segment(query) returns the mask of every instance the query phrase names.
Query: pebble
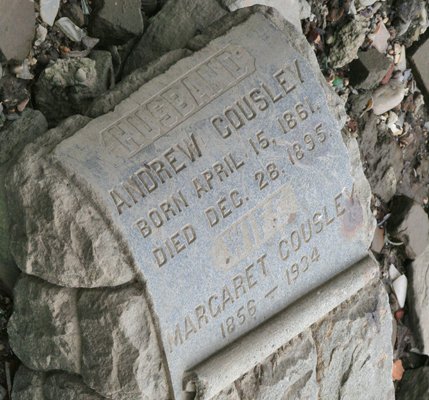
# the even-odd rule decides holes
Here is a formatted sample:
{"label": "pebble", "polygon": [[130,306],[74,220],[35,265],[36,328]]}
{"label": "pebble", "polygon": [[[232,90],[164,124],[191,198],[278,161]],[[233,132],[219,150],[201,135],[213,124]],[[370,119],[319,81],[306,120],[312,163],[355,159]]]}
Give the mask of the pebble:
{"label": "pebble", "polygon": [[53,26],[56,16],[57,16],[60,4],[60,0],[40,0],[40,15],[43,21],[48,24],[48,25]]}
{"label": "pebble", "polygon": [[390,279],[392,282],[397,279],[401,275],[397,268],[393,265],[395,264],[390,264],[389,269],[389,275]]}
{"label": "pebble", "polygon": [[396,296],[400,308],[403,308],[405,304],[406,297],[408,284],[408,281],[405,275],[401,275],[393,281],[392,286]]}
{"label": "pebble", "polygon": [[76,81],[82,83],[83,81],[84,83],[87,78],[86,72],[81,68],[80,68],[76,71],[75,75],[75,79]]}
{"label": "pebble", "polygon": [[372,46],[378,50],[382,54],[386,53],[388,46],[388,41],[390,38],[390,34],[385,25],[383,21],[380,21],[377,26],[376,32],[368,36],[372,41]]}
{"label": "pebble", "polygon": [[38,26],[36,29],[36,35],[35,46],[39,46],[46,40],[47,32],[48,32],[46,28],[42,25],[38,25]]}
{"label": "pebble", "polygon": [[402,101],[405,95],[405,88],[403,84],[398,80],[392,80],[387,84],[380,87],[374,91],[372,98],[372,107],[373,111],[376,115],[380,115],[394,108],[399,105]]}

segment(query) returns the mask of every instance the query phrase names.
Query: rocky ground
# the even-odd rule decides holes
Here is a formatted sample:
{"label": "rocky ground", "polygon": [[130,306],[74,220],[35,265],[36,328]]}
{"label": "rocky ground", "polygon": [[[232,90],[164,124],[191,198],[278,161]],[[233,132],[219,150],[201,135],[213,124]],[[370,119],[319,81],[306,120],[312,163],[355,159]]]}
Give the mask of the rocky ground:
{"label": "rocky ground", "polygon": [[[429,148],[428,143],[429,119],[426,104],[429,98],[425,85],[425,74],[428,69],[418,51],[428,38],[428,1],[370,0],[302,0],[298,14],[303,32],[313,47],[327,81],[345,102],[347,113],[346,133],[358,138],[366,174],[373,191],[373,209],[378,225],[372,249],[381,264],[383,280],[390,294],[391,307],[396,323],[394,339],[395,355],[393,375],[399,399],[422,398],[428,394],[429,351],[428,306],[423,298],[428,289],[423,271],[428,271],[429,212]],[[78,114],[94,117],[110,110],[113,104],[146,81],[157,67],[153,62],[165,54],[162,68],[166,68],[184,55],[182,50],[192,37],[202,32],[211,23],[226,14],[225,8],[214,0],[195,1],[187,0],[123,0],[119,10],[115,1],[63,0],[36,0],[34,4],[26,0],[0,0],[0,184],[3,185],[2,172],[23,144],[45,130],[47,124],[52,127],[68,116]],[[0,298],[0,399],[7,399],[10,394],[13,373],[18,363],[8,346],[6,326],[12,308],[11,279],[4,279]],[[14,270],[10,256],[0,243],[0,264]],[[0,242],[6,243],[6,223],[0,222]],[[2,214],[3,197],[0,192],[0,221],[8,219]],[[224,0],[232,8],[243,1]],[[18,139],[19,131],[28,132],[25,140]],[[182,8],[192,9],[190,13],[177,12]]]}

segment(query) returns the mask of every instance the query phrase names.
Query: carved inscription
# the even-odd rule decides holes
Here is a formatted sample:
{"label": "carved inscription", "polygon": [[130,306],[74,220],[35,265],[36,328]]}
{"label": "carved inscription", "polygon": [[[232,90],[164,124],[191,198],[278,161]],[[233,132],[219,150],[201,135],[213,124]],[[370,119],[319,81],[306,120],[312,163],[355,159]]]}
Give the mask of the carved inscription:
{"label": "carved inscription", "polygon": [[168,132],[183,122],[196,112],[253,72],[255,68],[254,59],[245,49],[237,46],[230,45],[190,71],[189,73],[173,82],[164,90],[112,125],[101,132],[101,136],[105,146],[110,151],[119,152],[123,156],[130,157],[134,155],[158,137]]}

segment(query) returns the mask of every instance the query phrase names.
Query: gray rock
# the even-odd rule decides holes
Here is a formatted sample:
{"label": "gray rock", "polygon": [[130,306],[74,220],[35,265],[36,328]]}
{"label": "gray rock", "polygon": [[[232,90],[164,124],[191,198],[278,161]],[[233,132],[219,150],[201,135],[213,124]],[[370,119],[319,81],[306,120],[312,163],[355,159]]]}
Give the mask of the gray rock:
{"label": "gray rock", "polygon": [[37,106],[43,113],[52,125],[67,117],[74,114],[83,114],[93,99],[110,89],[114,83],[112,59],[110,53],[106,51],[97,51],[92,53],[91,58],[77,58],[59,59],[51,66],[44,70],[35,85],[35,101]]}
{"label": "gray rock", "polygon": [[423,90],[427,100],[429,97],[429,62],[427,57],[429,49],[429,39],[424,40],[418,48],[412,55],[410,58],[411,64],[413,68],[413,71],[418,81],[420,89]]}
{"label": "gray rock", "polygon": [[234,11],[240,8],[254,6],[252,5],[259,4],[275,8],[282,16],[283,18],[291,23],[300,31],[302,30],[301,23],[301,19],[309,18],[311,14],[311,8],[306,0],[222,0],[223,3],[230,11]]}
{"label": "gray rock", "polygon": [[202,30],[221,17],[226,14],[226,10],[221,7],[216,0],[169,0],[158,14],[153,17],[147,30],[131,53],[124,67],[124,74],[128,74],[139,67],[143,67],[163,54],[169,51],[185,47],[186,43],[199,31]]}
{"label": "gray rock", "polygon": [[12,400],[44,400],[43,391],[43,385],[45,374],[42,372],[33,371],[27,368],[22,364],[17,371],[14,377],[12,395]]}
{"label": "gray rock", "polygon": [[[8,189],[10,212],[14,221],[11,225],[11,251],[20,269],[29,274],[34,275],[54,284],[71,287],[90,287],[120,285],[133,279],[134,273],[130,266],[130,260],[122,256],[119,249],[121,245],[116,239],[116,234],[110,230],[106,221],[100,216],[97,206],[80,191],[70,186],[60,170],[52,167],[49,157],[44,157],[57,143],[71,135],[89,122],[88,118],[78,116],[70,118],[54,129],[50,131],[34,144],[27,146],[20,157],[20,161],[13,168],[7,182]],[[49,246],[42,238],[49,237]]]}
{"label": "gray rock", "polygon": [[350,84],[359,89],[364,89],[366,90],[371,89],[378,85],[386,74],[392,63],[393,62],[374,48],[372,48],[364,52],[362,51],[358,52],[358,59],[353,61],[350,65]]}
{"label": "gray rock", "polygon": [[139,68],[126,77],[113,88],[94,100],[86,112],[86,115],[94,118],[104,114],[114,109],[115,106],[129,96],[141,86],[156,76],[166,71],[171,66],[175,64],[179,60],[191,54],[191,51],[184,49],[179,49],[167,53],[156,60],[150,63],[145,67]]}
{"label": "gray rock", "polygon": [[54,373],[46,376],[43,386],[43,400],[102,400],[106,398],[103,397],[91,389],[85,384],[80,376],[63,373]]}
{"label": "gray rock", "polygon": [[15,0],[12,2],[8,0],[0,0],[0,51],[7,60],[15,59],[21,61],[27,56],[30,51],[35,29],[35,17],[34,2],[26,0]]}
{"label": "gray rock", "polygon": [[429,318],[429,245],[421,255],[413,262],[408,270],[409,285],[408,286],[408,302],[413,305],[411,312],[412,322],[418,345],[419,350],[429,356],[429,326],[427,322]]}
{"label": "gray rock", "polygon": [[27,367],[40,371],[57,370],[62,370],[79,373],[80,367],[80,345],[78,321],[76,311],[76,290],[55,286],[24,274],[18,281],[14,290],[14,312],[8,324],[8,332],[11,346],[15,353]]}
{"label": "gray rock", "polygon": [[405,371],[404,375],[400,384],[400,389],[397,395],[396,400],[423,400],[429,398],[429,367],[420,367],[422,368],[413,369]]}
{"label": "gray rock", "polygon": [[148,305],[144,298],[142,290],[137,285],[113,290],[95,289],[82,291],[78,300],[78,309],[82,339],[82,375],[85,382],[93,389],[107,397],[116,400],[138,400],[155,399],[160,400],[169,398],[167,378],[154,327]]}
{"label": "gray rock", "polygon": [[329,53],[329,59],[333,68],[340,68],[348,64],[352,61],[357,58],[358,50],[362,45],[369,30],[369,21],[362,17],[357,17],[339,29],[335,36],[334,44]]}
{"label": "gray rock", "polygon": [[97,0],[93,2],[94,9],[91,14],[91,22],[89,25],[90,34],[96,38],[100,38],[102,43],[115,44],[123,43],[132,38],[143,34],[143,20],[141,12],[141,0],[124,0],[120,1],[114,0]]}
{"label": "gray rock", "polygon": [[429,221],[427,213],[424,210],[422,206],[405,196],[396,196],[392,201],[390,207],[392,215],[388,222],[387,226],[390,232],[392,232],[397,241],[404,243],[407,257],[414,260],[424,251],[429,242]]}
{"label": "gray rock", "polygon": [[377,116],[371,115],[368,120],[364,129],[358,139],[360,142],[360,149],[362,156],[362,161],[366,168],[366,175],[371,186],[373,193],[380,197],[385,202],[390,202],[396,191],[397,182],[400,178],[403,165],[402,151],[397,144],[387,132],[380,132],[377,126]]}
{"label": "gray rock", "polygon": [[7,206],[6,195],[4,188],[7,171],[10,164],[28,142],[33,141],[47,130],[47,123],[42,113],[31,109],[26,109],[18,119],[11,122],[0,131],[0,263],[2,266],[0,269],[0,279],[10,288],[16,276],[16,269],[9,248],[9,222],[10,214]]}
{"label": "gray rock", "polygon": [[280,348],[271,356],[219,394],[212,400],[245,400],[290,399],[298,400],[311,399],[330,399],[353,400],[361,399],[376,400],[390,400],[394,398],[394,389],[391,377],[392,358],[393,352],[391,341],[392,329],[392,321],[387,294],[381,284],[363,290],[329,314],[318,323],[310,327],[289,343]]}
{"label": "gray rock", "polygon": [[81,377],[77,375],[68,374],[63,372],[54,372],[48,374],[31,370],[21,365],[15,375],[12,393],[12,400],[103,400],[105,398],[95,392],[84,384]]}

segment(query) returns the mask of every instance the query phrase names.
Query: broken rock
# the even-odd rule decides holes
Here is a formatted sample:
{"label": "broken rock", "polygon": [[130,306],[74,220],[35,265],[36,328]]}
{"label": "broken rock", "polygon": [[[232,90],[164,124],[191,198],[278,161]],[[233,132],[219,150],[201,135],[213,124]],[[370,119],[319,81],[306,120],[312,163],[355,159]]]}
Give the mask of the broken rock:
{"label": "broken rock", "polygon": [[187,43],[197,32],[202,30],[226,14],[226,10],[223,9],[216,0],[177,0],[170,1],[163,7],[159,13],[154,16],[147,30],[131,53],[124,67],[124,74],[128,74],[137,68],[146,66],[150,62],[156,59],[166,52],[177,49],[184,48]]}
{"label": "broken rock", "polygon": [[[114,0],[98,0],[94,2],[94,9],[91,14],[92,19],[89,25],[91,35],[95,37],[100,38],[102,43],[117,44],[121,44],[143,33],[143,20],[141,12],[141,0],[124,0],[120,1]],[[169,24],[174,24],[171,20]]]}
{"label": "broken rock", "polygon": [[79,373],[80,367],[79,329],[76,311],[76,290],[52,285],[31,276],[23,275],[18,281],[14,290],[14,312],[8,324],[8,330],[11,346],[15,353],[26,366],[39,371],[62,370]]}
{"label": "broken rock", "polygon": [[350,84],[359,89],[364,89],[366,90],[371,89],[378,85],[387,73],[392,63],[387,57],[374,48],[372,48],[365,52],[361,50],[358,54],[358,59],[353,61],[350,65]]}
{"label": "broken rock", "polygon": [[429,366],[419,367],[421,368],[407,370],[404,375],[400,385],[400,389],[397,395],[396,400],[421,400],[429,398]]}

